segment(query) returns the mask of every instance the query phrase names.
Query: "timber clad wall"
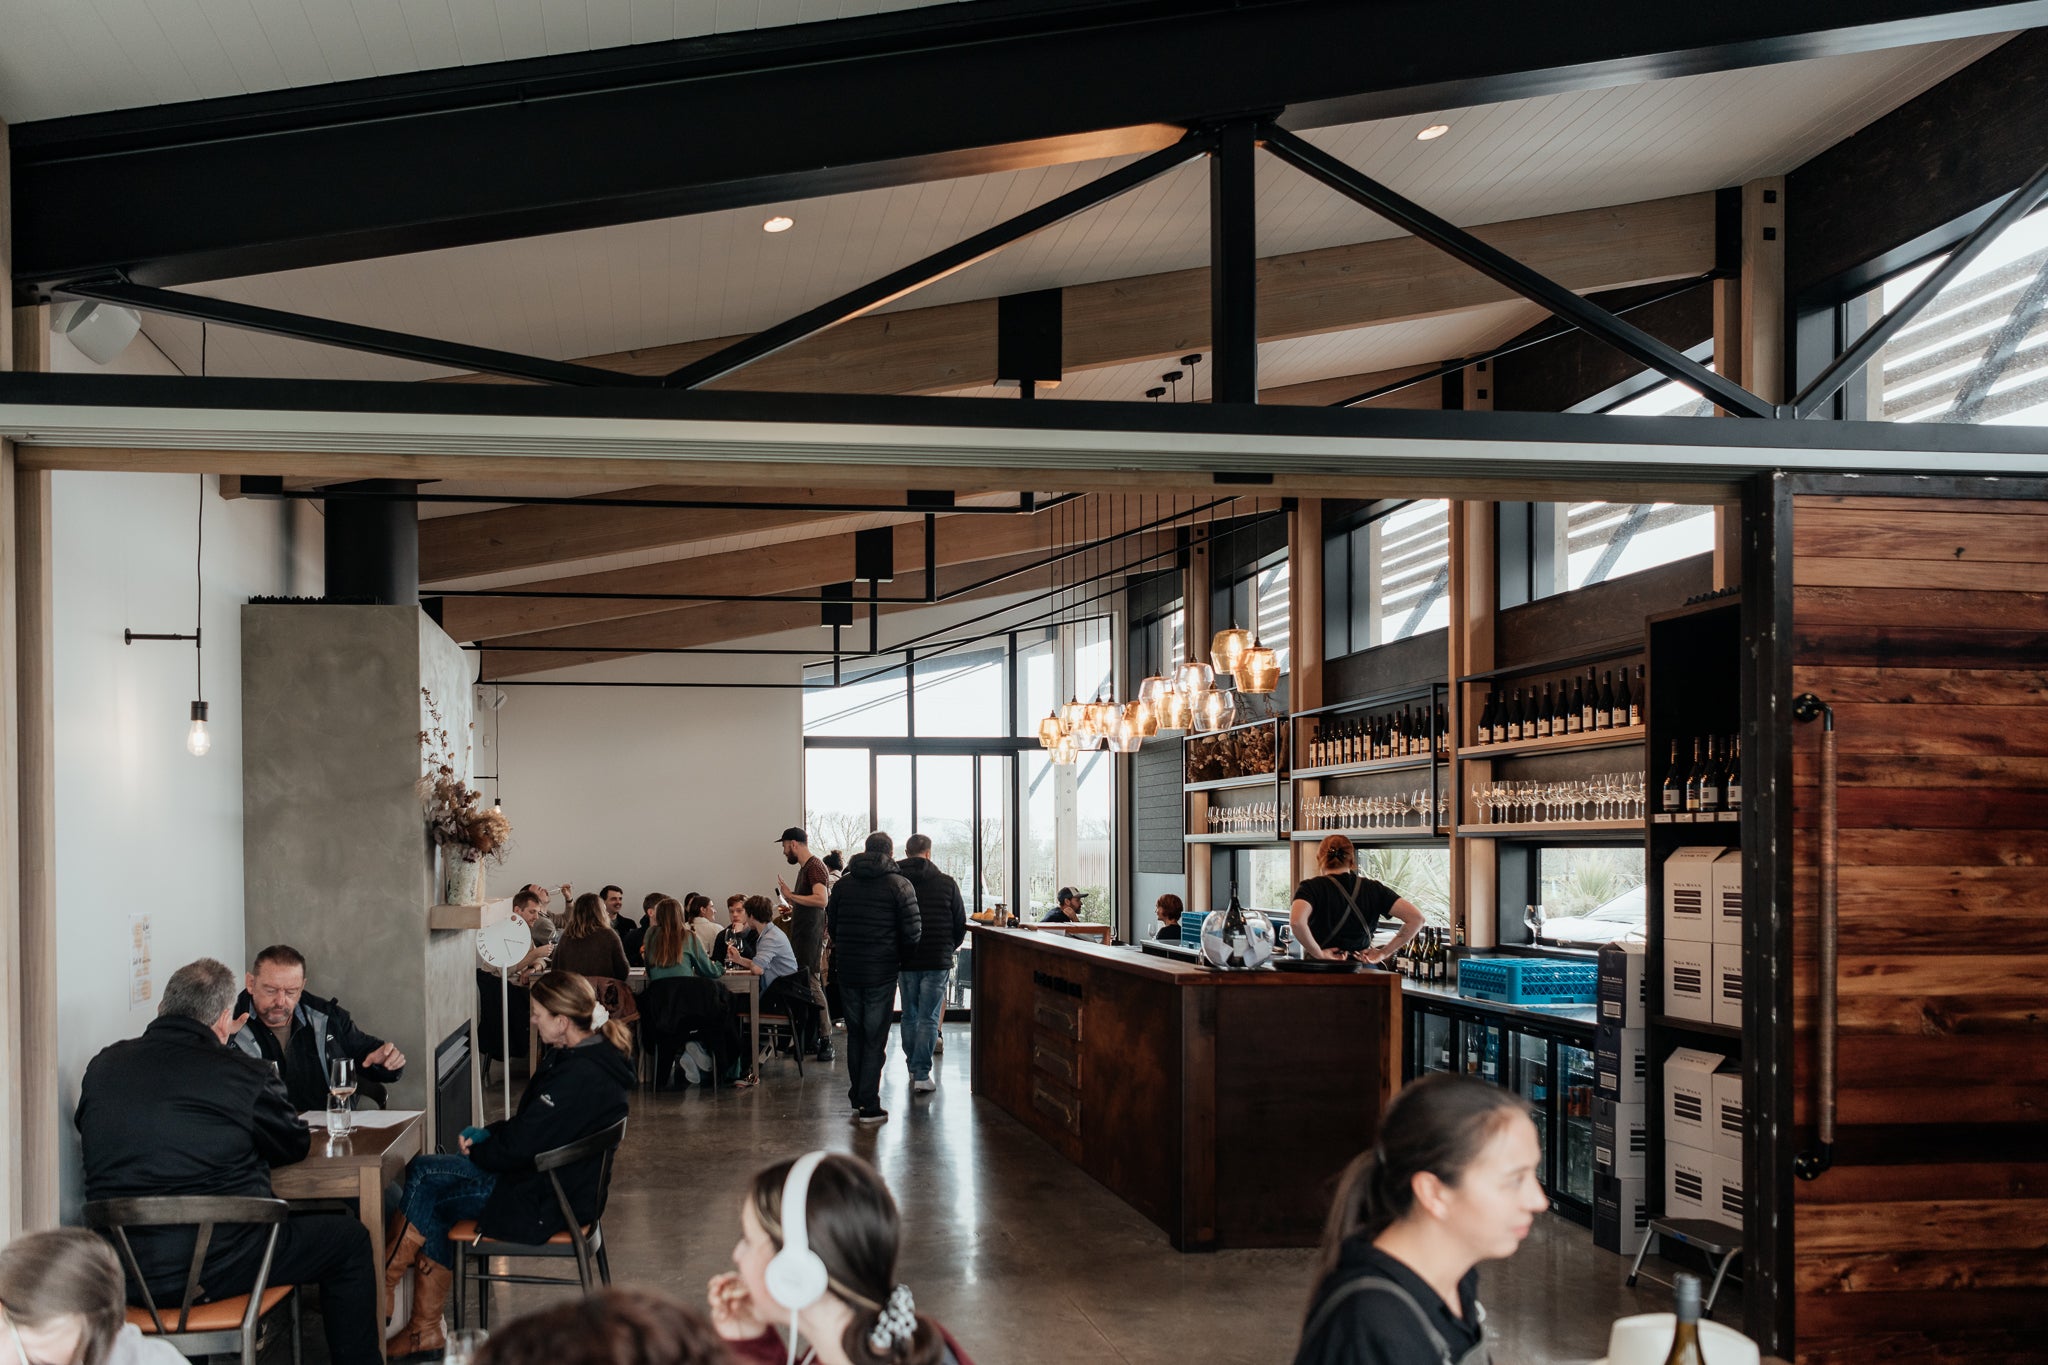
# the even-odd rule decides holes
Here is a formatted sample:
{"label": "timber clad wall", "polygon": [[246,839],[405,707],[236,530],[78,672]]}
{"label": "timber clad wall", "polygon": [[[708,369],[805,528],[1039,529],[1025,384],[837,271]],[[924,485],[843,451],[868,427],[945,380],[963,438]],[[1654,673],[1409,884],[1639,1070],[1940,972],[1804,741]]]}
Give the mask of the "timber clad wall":
{"label": "timber clad wall", "polygon": [[[2042,1308],[2048,1304],[2048,502],[1800,495],[1793,501],[1794,692],[1813,691],[1835,708],[1839,762],[1839,1134],[1836,1167],[1812,1182],[1793,1181],[1795,1329],[1799,1361],[2042,1361]],[[1794,734],[1794,1115],[1801,1147],[1812,1139],[1814,1042],[1818,725]]]}

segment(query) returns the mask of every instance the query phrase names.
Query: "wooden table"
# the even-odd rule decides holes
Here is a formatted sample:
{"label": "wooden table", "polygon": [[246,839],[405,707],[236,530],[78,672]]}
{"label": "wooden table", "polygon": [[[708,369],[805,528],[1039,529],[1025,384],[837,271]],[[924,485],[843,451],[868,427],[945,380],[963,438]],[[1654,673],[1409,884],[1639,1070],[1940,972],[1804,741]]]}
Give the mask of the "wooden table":
{"label": "wooden table", "polygon": [[390,1304],[383,1290],[382,1264],[385,1244],[384,1186],[401,1177],[407,1161],[424,1150],[424,1128],[422,1111],[368,1111],[388,1116],[404,1114],[406,1122],[370,1128],[359,1121],[350,1136],[329,1139],[323,1126],[314,1126],[308,1156],[298,1163],[271,1168],[272,1193],[288,1201],[351,1199],[357,1202],[360,1219],[369,1233],[372,1253],[378,1265],[379,1321],[388,1320]]}
{"label": "wooden table", "polygon": [[1107,944],[1112,936],[1111,926],[1104,924],[1053,921],[1048,922],[1020,923],[1017,928],[1033,932],[1056,933],[1079,937],[1093,938],[1100,943]]}
{"label": "wooden table", "polygon": [[751,973],[729,972],[719,978],[731,992],[748,996],[751,1025],[751,1043],[748,1059],[747,1075],[757,1076],[761,1044],[760,1034],[761,1018],[761,976]]}

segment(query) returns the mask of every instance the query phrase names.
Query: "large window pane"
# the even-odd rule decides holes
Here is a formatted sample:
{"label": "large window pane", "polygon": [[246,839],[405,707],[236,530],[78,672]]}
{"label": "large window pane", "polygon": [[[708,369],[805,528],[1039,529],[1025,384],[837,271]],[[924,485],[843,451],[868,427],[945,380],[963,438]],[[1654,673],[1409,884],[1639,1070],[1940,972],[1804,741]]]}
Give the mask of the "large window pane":
{"label": "large window pane", "polygon": [[875,812],[876,828],[892,835],[899,856],[903,842],[913,829],[912,760],[910,756],[899,754],[876,755],[874,766],[875,784]]}
{"label": "large window pane", "polygon": [[1039,723],[1064,699],[1058,695],[1058,663],[1051,638],[1028,640],[1020,635],[1018,642],[1018,715],[1012,732],[1021,735],[1036,734]]}
{"label": "large window pane", "polygon": [[904,670],[865,660],[847,660],[842,667],[843,684],[832,688],[830,667],[806,670],[804,700],[804,733],[808,735],[903,737],[909,733]]}
{"label": "large window pane", "polygon": [[859,850],[869,830],[869,751],[862,749],[807,748],[805,752],[806,778],[806,827],[813,848],[821,854],[835,848],[849,855]]}
{"label": "large window pane", "polygon": [[968,755],[922,756],[917,757],[916,828],[897,833],[899,858],[902,854],[901,845],[910,832],[921,832],[933,840],[932,860],[961,885],[963,898],[972,897],[972,873],[977,831],[974,826],[974,759]]}
{"label": "large window pane", "polygon": [[[1010,853],[1006,832],[1009,822],[1006,817],[1010,802],[1009,776],[1014,759],[985,755],[980,760],[981,801],[978,840],[981,861],[979,899],[975,909],[987,909],[999,904],[1007,905],[1010,880]],[[974,892],[969,888],[965,894],[972,896]]]}
{"label": "large window pane", "polygon": [[1067,787],[1066,807],[1071,812],[1071,768],[1054,764],[1044,750],[1028,749],[1020,754],[1024,767],[1024,801],[1020,816],[1019,837],[1025,886],[1013,909],[1019,916],[1036,920],[1053,906],[1061,875],[1057,860],[1061,786]]}
{"label": "large window pane", "polygon": [[1331,536],[1325,541],[1325,651],[1333,658],[1446,627],[1449,601],[1449,503],[1443,500],[1420,500],[1399,505],[1365,523]]}
{"label": "large window pane", "polygon": [[1083,920],[1113,925],[1115,908],[1112,851],[1114,757],[1103,750],[1082,754],[1068,770],[1075,777],[1075,823],[1070,858],[1061,859],[1074,886],[1086,893]]}
{"label": "large window pane", "polygon": [[1704,504],[1583,502],[1579,503],[1500,503],[1502,599],[1509,606],[1578,589],[1712,551],[1714,532],[1713,507]]}
{"label": "large window pane", "polygon": [[1003,724],[1006,677],[1005,662],[1006,644],[991,647],[953,652],[930,659],[918,659],[914,666],[914,731],[919,736],[994,737],[1006,734]]}
{"label": "large window pane", "polygon": [[1641,938],[1645,930],[1645,863],[1642,849],[1552,847],[1536,849],[1536,867],[1543,918],[1541,940],[1567,946],[1592,946],[1626,937]]}
{"label": "large window pane", "polygon": [[1446,848],[1360,848],[1361,865],[1365,875],[1386,885],[1418,907],[1431,925],[1448,926],[1450,922],[1450,854]]}

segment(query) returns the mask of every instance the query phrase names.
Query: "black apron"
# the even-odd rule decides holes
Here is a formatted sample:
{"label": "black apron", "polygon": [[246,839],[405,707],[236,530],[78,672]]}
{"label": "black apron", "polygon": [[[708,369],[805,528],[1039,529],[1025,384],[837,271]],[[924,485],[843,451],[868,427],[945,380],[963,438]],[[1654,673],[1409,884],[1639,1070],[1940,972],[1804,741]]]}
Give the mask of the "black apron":
{"label": "black apron", "polygon": [[1337,1286],[1319,1307],[1303,1332],[1302,1343],[1305,1348],[1327,1324],[1335,1309],[1354,1294],[1372,1292],[1389,1294],[1407,1306],[1435,1349],[1440,1365],[1492,1365],[1485,1340],[1483,1309],[1475,1302],[1474,1315],[1481,1339],[1459,1357],[1453,1357],[1448,1344],[1430,1321],[1427,1314],[1413,1296],[1399,1285],[1377,1274],[1369,1272]]}
{"label": "black apron", "polygon": [[1365,917],[1356,900],[1358,885],[1362,879],[1354,873],[1354,885],[1347,890],[1335,874],[1325,874],[1323,879],[1331,881],[1346,902],[1345,913],[1332,928],[1327,938],[1331,943],[1351,921],[1356,919],[1363,925],[1365,932],[1364,951],[1371,948],[1376,926]]}

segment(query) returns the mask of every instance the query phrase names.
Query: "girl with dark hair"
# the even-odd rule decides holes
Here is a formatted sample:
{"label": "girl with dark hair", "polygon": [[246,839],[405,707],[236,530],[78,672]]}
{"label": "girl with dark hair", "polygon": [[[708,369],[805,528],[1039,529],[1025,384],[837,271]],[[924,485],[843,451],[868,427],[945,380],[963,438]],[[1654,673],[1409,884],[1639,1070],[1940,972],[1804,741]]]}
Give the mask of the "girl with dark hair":
{"label": "girl with dark hair", "polygon": [[[1393,956],[1420,931],[1425,921],[1421,910],[1394,890],[1359,873],[1355,846],[1347,836],[1333,833],[1318,844],[1316,863],[1322,874],[1301,882],[1290,908],[1290,926],[1308,959],[1349,959],[1375,964]],[[1371,943],[1381,918],[1390,915],[1399,919],[1403,926],[1390,943],[1377,949]]]}
{"label": "girl with dark hair", "polygon": [[[565,1230],[551,1180],[533,1167],[535,1156],[606,1129],[625,1118],[636,1077],[629,1029],[609,1016],[585,977],[557,969],[538,979],[529,990],[531,1023],[548,1050],[511,1116],[481,1129],[464,1129],[459,1154],[420,1155],[408,1162],[398,1228],[385,1269],[387,1296],[409,1268],[418,1269],[410,1323],[387,1347],[388,1358],[440,1352],[446,1343],[442,1314],[450,1289],[453,1252],[449,1231],[460,1221],[473,1218],[482,1237],[536,1245]],[[601,1159],[592,1159],[556,1172],[577,1218],[586,1224],[599,1215]]]}
{"label": "girl with dark hair", "polygon": [[572,972],[588,977],[606,978],[623,983],[629,977],[630,965],[624,942],[611,924],[602,899],[594,894],[587,893],[575,898],[553,958],[554,970]]}
{"label": "girl with dark hair", "polygon": [[[697,934],[686,920],[688,911],[673,898],[663,897],[654,908],[653,927],[646,942],[645,953],[648,982],[677,977],[696,976],[714,978],[724,975],[724,967],[711,959]],[[699,916],[709,899],[692,894]]]}
{"label": "girl with dark hair", "polygon": [[[973,1365],[940,1323],[917,1312],[910,1287],[895,1281],[901,1231],[897,1207],[882,1177],[864,1161],[848,1155],[815,1152],[797,1160],[780,1162],[758,1173],[741,1208],[742,1237],[732,1253],[736,1270],[716,1276],[708,1283],[712,1322],[737,1361],[774,1365]],[[770,1266],[794,1240],[797,1259],[817,1257],[815,1292],[791,1294],[790,1278]],[[802,1209],[801,1229],[785,1229],[784,1208]],[[777,1329],[785,1324],[790,1332],[786,1345]]]}
{"label": "girl with dark hair", "polygon": [[1184,912],[1183,902],[1179,896],[1173,893],[1165,893],[1160,896],[1154,906],[1158,922],[1155,938],[1160,941],[1179,944],[1182,938],[1181,917]]}
{"label": "girl with dark hair", "polygon": [[682,917],[707,954],[714,953],[721,928],[712,916],[710,910],[710,897],[701,893],[689,892],[682,901]]}
{"label": "girl with dark hair", "polygon": [[1549,1203],[1536,1175],[1541,1148],[1525,1102],[1507,1090],[1464,1076],[1434,1073],[1410,1084],[1393,1098],[1381,1120],[1379,1140],[1343,1172],[1323,1239],[1317,1284],[1294,1365],[1486,1365],[1489,1359],[1477,1295],[1477,1263],[1511,1256]]}

